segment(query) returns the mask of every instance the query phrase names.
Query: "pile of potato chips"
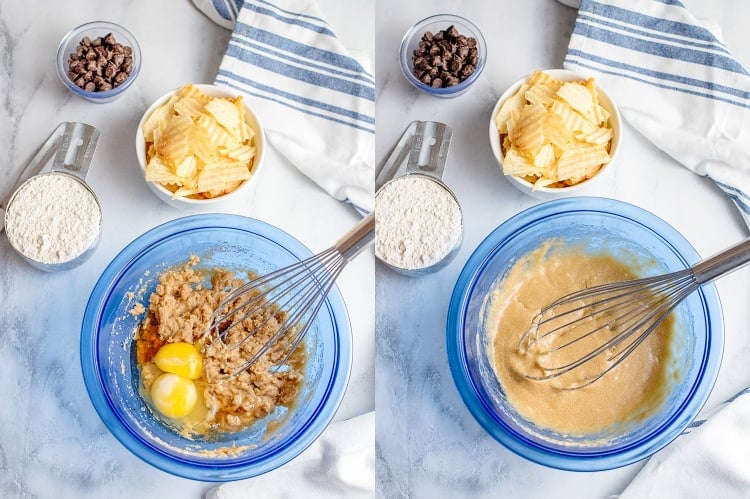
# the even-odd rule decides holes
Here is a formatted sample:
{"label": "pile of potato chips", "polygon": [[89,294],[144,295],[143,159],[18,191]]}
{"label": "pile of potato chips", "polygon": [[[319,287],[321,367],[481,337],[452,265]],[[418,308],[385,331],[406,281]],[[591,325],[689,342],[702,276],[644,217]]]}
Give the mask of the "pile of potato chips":
{"label": "pile of potato chips", "polygon": [[187,197],[197,199],[206,199],[218,197],[234,190],[253,175],[256,150],[254,143],[255,132],[246,121],[242,97],[230,98],[211,97],[189,83],[175,93],[165,104],[155,109],[142,125],[142,130],[146,143],[146,158],[145,177],[147,181],[159,183],[172,192],[174,198]]}
{"label": "pile of potato chips", "polygon": [[564,187],[574,185],[594,176],[610,159],[610,147],[614,132],[608,123],[610,113],[599,104],[597,91],[594,80],[568,82],[560,81],[541,71],[535,71],[500,108],[493,119],[500,135],[504,174],[521,177],[533,184],[533,188],[545,187]]}

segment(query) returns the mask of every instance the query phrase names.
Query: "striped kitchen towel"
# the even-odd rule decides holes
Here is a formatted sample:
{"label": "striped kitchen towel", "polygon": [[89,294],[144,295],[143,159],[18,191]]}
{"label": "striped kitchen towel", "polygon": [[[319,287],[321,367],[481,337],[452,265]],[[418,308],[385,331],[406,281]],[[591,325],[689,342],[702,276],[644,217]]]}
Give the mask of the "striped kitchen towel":
{"label": "striped kitchen towel", "polygon": [[350,202],[361,211],[373,210],[375,105],[374,78],[346,51],[322,16],[314,0],[193,0],[196,6],[219,24],[233,27],[233,32],[214,83],[242,92],[260,119],[269,142],[298,169],[337,199]]}
{"label": "striped kitchen towel", "polygon": [[696,499],[715,498],[742,498],[750,496],[750,430],[750,389],[744,389],[730,399],[713,410],[707,419],[698,420],[691,424],[681,437],[653,456],[649,460],[619,497],[619,499],[664,498]]}
{"label": "striped kitchen towel", "polygon": [[693,172],[710,177],[732,200],[750,228],[750,125],[750,75],[719,40],[691,14],[679,0],[582,0],[564,64],[564,68],[595,76],[612,96],[625,120],[657,146]]}

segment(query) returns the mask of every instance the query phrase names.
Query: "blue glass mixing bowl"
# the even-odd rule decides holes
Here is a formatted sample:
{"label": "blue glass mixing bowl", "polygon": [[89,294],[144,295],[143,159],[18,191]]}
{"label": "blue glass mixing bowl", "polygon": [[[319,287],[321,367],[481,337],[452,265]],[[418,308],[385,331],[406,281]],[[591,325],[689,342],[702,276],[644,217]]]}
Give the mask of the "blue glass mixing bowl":
{"label": "blue glass mixing bowl", "polygon": [[252,477],[275,469],[298,455],[318,437],[331,420],[343,397],[349,377],[352,358],[352,338],[346,307],[338,289],[332,289],[306,337],[308,358],[304,383],[296,404],[288,409],[281,407],[246,430],[208,439],[190,439],[174,431],[169,421],[155,414],[139,395],[139,376],[133,346],[134,331],[143,316],[135,317],[129,312],[138,301],[147,304],[148,297],[155,287],[161,271],[185,262],[192,253],[201,257],[200,266],[208,268],[219,266],[242,271],[253,270],[261,274],[306,258],[312,253],[293,237],[266,223],[240,216],[221,214],[206,214],[186,217],[163,224],[138,237],[117,255],[105,270],[93,289],[85,311],[81,332],[81,359],[84,381],[92,403],[106,426],[121,443],[141,459],[160,469],[179,476],[203,481],[225,481]]}
{"label": "blue glass mixing bowl", "polygon": [[528,459],[547,466],[565,470],[594,471],[624,466],[649,456],[676,438],[695,417],[709,396],[718,373],[723,349],[723,322],[718,294],[713,284],[705,285],[682,302],[675,311],[675,333],[670,347],[675,369],[680,375],[672,382],[665,400],[651,415],[640,421],[627,423],[595,435],[572,436],[541,427],[527,420],[508,402],[487,355],[487,296],[516,261],[552,238],[563,241],[563,246],[574,245],[592,253],[607,252],[625,260],[643,277],[685,268],[701,259],[686,239],[672,227],[654,215],[630,204],[609,199],[578,197],[541,203],[511,218],[491,232],[469,258],[456,283],[450,303],[447,321],[447,346],[450,369],[459,392],[469,410],[484,429],[507,448]]}

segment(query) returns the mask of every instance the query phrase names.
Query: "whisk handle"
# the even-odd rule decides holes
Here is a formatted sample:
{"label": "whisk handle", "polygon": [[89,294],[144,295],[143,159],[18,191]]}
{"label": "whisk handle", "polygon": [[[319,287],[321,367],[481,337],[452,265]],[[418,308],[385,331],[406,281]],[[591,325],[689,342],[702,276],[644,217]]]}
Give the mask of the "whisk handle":
{"label": "whisk handle", "polygon": [[374,211],[365,217],[335,243],[335,247],[344,258],[349,261],[373,241],[375,233],[375,216]]}
{"label": "whisk handle", "polygon": [[692,267],[696,282],[699,285],[711,281],[743,266],[750,263],[750,237],[746,237],[743,241],[720,252],[713,256],[703,260]]}

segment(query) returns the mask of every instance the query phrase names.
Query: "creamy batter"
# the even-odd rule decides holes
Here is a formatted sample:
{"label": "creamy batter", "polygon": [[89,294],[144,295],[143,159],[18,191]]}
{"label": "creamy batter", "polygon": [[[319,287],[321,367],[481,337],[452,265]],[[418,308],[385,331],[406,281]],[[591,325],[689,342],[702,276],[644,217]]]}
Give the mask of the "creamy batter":
{"label": "creamy batter", "polygon": [[[288,369],[275,371],[270,367],[283,360],[286,353],[273,349],[259,358],[251,367],[232,377],[224,376],[237,369],[277,332],[280,321],[284,320],[284,313],[271,305],[245,319],[229,332],[225,342],[217,341],[202,345],[203,366],[201,379],[195,380],[200,398],[193,412],[177,421],[186,436],[238,431],[273,413],[277,406],[292,407],[304,381],[306,353],[304,348],[298,348],[287,361]],[[185,265],[160,274],[157,287],[149,298],[148,312],[136,332],[136,354],[142,382],[147,393],[161,372],[154,362],[154,356],[165,343],[183,342],[201,345],[211,315],[228,291],[244,284],[246,280],[235,277],[234,272],[224,268],[204,270],[198,268],[199,258],[193,255]],[[236,345],[253,330],[252,338],[233,351],[230,347]],[[210,276],[211,286],[203,286],[205,273]],[[133,308],[132,314],[145,308]],[[239,306],[236,301],[231,307]]]}
{"label": "creamy batter", "polygon": [[618,425],[638,421],[650,414],[663,402],[668,392],[669,378],[676,375],[671,368],[669,345],[671,339],[672,319],[666,320],[624,361],[596,382],[575,390],[563,389],[591,376],[605,367],[606,358],[597,358],[598,363],[588,364],[563,377],[541,381],[529,380],[526,375],[538,376],[546,372],[539,366],[562,365],[592,349],[590,344],[578,344],[555,353],[540,354],[540,345],[526,349],[518,341],[529,328],[534,317],[544,307],[556,299],[585,287],[638,277],[625,264],[606,254],[592,256],[579,250],[563,250],[554,242],[549,242],[515,263],[505,279],[497,285],[488,298],[487,328],[490,341],[488,356],[510,403],[524,417],[540,426],[566,434],[578,435],[605,431]]}

